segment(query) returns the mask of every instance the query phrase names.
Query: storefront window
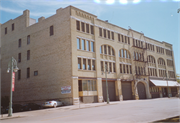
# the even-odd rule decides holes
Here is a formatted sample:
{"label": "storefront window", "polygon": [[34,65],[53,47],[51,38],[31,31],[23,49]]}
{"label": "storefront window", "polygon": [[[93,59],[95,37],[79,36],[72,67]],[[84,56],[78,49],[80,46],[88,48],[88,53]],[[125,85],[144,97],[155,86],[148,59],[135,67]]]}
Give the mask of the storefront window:
{"label": "storefront window", "polygon": [[97,91],[96,84],[96,80],[78,80],[79,86],[79,91]]}

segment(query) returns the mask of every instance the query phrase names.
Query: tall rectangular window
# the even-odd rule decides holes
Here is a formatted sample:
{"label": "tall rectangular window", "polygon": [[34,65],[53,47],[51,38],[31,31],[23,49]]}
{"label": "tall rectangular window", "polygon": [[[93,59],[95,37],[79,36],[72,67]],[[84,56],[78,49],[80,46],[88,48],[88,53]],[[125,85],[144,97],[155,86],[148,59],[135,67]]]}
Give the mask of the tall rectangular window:
{"label": "tall rectangular window", "polygon": [[12,32],[14,29],[14,22],[12,25]]}
{"label": "tall rectangular window", "polygon": [[121,35],[122,39],[122,42],[124,42],[123,35]]}
{"label": "tall rectangular window", "polygon": [[104,38],[106,38],[106,30],[104,28]]}
{"label": "tall rectangular window", "polygon": [[92,70],[95,70],[95,60],[92,60]]}
{"label": "tall rectangular window", "polygon": [[94,42],[91,42],[91,51],[94,52]]}
{"label": "tall rectangular window", "polygon": [[107,54],[106,44],[105,46],[104,44],[104,54]]}
{"label": "tall rectangular window", "polygon": [[50,36],[54,34],[53,26],[54,25],[50,26]]}
{"label": "tall rectangular window", "polygon": [[113,69],[115,73],[116,71],[115,62],[114,64],[113,62]]}
{"label": "tall rectangular window", "polygon": [[124,39],[125,37],[125,43],[127,43],[127,37],[125,35]]}
{"label": "tall rectangular window", "polygon": [[27,60],[30,60],[30,50],[28,50],[27,53]]}
{"label": "tall rectangular window", "polygon": [[114,39],[114,32],[111,32],[112,38],[113,41]]}
{"label": "tall rectangular window", "polygon": [[30,35],[28,35],[27,38],[27,44],[30,44]]}
{"label": "tall rectangular window", "polygon": [[112,72],[111,62],[109,62],[109,71]]}
{"label": "tall rectangular window", "polygon": [[78,58],[78,69],[81,69],[81,58]]}
{"label": "tall rectangular window", "polygon": [[123,64],[123,72],[126,73],[126,69],[125,71],[126,67],[125,69],[125,64]]}
{"label": "tall rectangular window", "polygon": [[80,31],[80,21],[77,21],[76,19],[76,29]]}
{"label": "tall rectangular window", "polygon": [[86,50],[89,51],[90,51],[90,41],[86,41]]}
{"label": "tall rectangular window", "polygon": [[102,36],[102,28],[99,28],[99,36],[103,37]]}
{"label": "tall rectangular window", "polygon": [[81,49],[84,50],[85,50],[85,40],[83,38],[81,41],[82,45],[80,46],[82,46]]}
{"label": "tall rectangular window", "polygon": [[89,33],[89,24],[86,24],[86,32]]}
{"label": "tall rectangular window", "polygon": [[107,33],[108,31],[108,39],[110,39],[110,31],[108,29]]}
{"label": "tall rectangular window", "polygon": [[77,38],[77,49],[80,49],[80,40],[81,39]]}
{"label": "tall rectangular window", "polygon": [[21,78],[21,70],[18,70],[18,80],[22,79]]}
{"label": "tall rectangular window", "polygon": [[86,70],[86,59],[83,59],[83,70]]}
{"label": "tall rectangular window", "polygon": [[85,31],[85,26],[84,22],[81,22],[81,28],[84,33]]}
{"label": "tall rectangular window", "polygon": [[19,39],[18,43],[18,47],[21,47],[21,39]]}
{"label": "tall rectangular window", "polygon": [[126,66],[126,70],[129,75],[129,68],[127,64]]}
{"label": "tall rectangular window", "polygon": [[92,60],[88,59],[88,70],[91,70],[91,61]]}
{"label": "tall rectangular window", "polygon": [[27,78],[30,78],[30,68],[27,68]]}
{"label": "tall rectangular window", "polygon": [[18,56],[18,61],[20,64],[21,60],[21,53],[19,53]]}
{"label": "tall rectangular window", "polygon": [[91,25],[91,34],[94,34],[94,26]]}
{"label": "tall rectangular window", "polygon": [[120,41],[120,34],[118,34],[118,41]]}

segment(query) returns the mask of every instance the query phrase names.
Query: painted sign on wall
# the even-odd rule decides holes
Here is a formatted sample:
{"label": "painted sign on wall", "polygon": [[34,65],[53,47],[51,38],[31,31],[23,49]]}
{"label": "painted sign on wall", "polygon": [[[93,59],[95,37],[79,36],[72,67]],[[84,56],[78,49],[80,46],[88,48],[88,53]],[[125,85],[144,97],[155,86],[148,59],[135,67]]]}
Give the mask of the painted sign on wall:
{"label": "painted sign on wall", "polygon": [[61,94],[64,94],[71,93],[71,86],[65,86],[61,87]]}

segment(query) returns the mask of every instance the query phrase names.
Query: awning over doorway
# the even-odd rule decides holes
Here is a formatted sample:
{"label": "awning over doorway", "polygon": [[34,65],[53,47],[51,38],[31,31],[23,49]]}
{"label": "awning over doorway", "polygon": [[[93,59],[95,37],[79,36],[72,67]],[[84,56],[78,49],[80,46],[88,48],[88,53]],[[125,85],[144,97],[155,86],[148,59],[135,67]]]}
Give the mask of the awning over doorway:
{"label": "awning over doorway", "polygon": [[169,87],[173,87],[180,86],[180,85],[177,81],[173,81],[159,80],[152,80],[150,79],[151,82],[156,86],[163,87],[167,87],[168,84]]}

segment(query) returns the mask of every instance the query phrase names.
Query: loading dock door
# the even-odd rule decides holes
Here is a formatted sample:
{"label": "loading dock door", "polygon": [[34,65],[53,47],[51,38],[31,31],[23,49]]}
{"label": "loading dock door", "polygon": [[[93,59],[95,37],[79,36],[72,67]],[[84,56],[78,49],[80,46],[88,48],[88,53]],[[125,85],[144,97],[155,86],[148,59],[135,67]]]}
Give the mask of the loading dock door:
{"label": "loading dock door", "polygon": [[146,99],[146,92],[144,84],[141,82],[140,81],[137,85],[138,92],[139,98],[140,99]]}
{"label": "loading dock door", "polygon": [[122,87],[122,90],[123,100],[132,100],[133,99],[132,95],[132,91],[131,82],[123,82],[121,83]]}
{"label": "loading dock door", "polygon": [[[108,84],[108,88],[109,98],[110,101],[116,101],[115,87],[115,82],[111,82],[109,80]],[[107,94],[106,87],[106,83],[104,80],[102,83],[103,93],[103,97],[106,102],[107,100]]]}

